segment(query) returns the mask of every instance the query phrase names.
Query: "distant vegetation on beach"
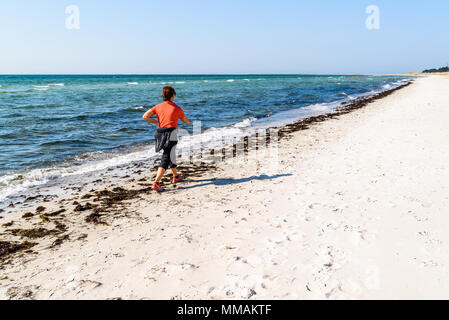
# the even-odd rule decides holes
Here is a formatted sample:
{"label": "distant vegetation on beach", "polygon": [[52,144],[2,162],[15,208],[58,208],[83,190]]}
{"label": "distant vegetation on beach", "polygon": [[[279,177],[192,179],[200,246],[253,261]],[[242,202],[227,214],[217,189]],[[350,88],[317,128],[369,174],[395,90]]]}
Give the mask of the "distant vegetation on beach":
{"label": "distant vegetation on beach", "polygon": [[423,73],[436,73],[445,72],[449,72],[449,66],[445,66],[447,67],[442,67],[438,69],[428,69],[423,71]]}

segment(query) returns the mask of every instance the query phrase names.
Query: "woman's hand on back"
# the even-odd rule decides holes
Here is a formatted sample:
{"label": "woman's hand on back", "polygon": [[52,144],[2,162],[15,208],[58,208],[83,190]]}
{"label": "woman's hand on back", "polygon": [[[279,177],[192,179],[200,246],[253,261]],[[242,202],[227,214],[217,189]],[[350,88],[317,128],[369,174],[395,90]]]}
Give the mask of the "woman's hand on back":
{"label": "woman's hand on back", "polygon": [[151,110],[150,110],[148,111],[144,114],[143,119],[147,121],[148,122],[153,123],[158,125],[159,128],[159,122],[152,117],[156,114]]}
{"label": "woman's hand on back", "polygon": [[186,117],[185,117],[181,119],[182,122],[187,124],[191,124],[191,120]]}

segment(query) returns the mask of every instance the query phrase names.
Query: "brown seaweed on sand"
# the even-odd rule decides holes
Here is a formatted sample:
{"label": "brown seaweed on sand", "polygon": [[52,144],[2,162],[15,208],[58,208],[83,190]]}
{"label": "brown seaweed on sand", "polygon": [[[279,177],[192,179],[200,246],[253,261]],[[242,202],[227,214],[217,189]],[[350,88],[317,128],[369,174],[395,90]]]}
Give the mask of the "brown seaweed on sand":
{"label": "brown seaweed on sand", "polygon": [[67,211],[64,209],[62,209],[51,213],[45,214],[43,214],[43,216],[48,217],[54,217],[59,215]]}
{"label": "brown seaweed on sand", "polygon": [[36,239],[46,237],[51,235],[55,235],[60,233],[60,231],[56,230],[50,230],[43,228],[36,228],[32,229],[17,229],[7,230],[10,234],[31,239]]}
{"label": "brown seaweed on sand", "polygon": [[1,226],[4,227],[6,228],[11,226],[15,223],[12,221],[7,223],[6,223]]}
{"label": "brown seaweed on sand", "polygon": [[61,223],[58,221],[53,221],[55,224],[55,228],[61,232],[66,232],[68,230],[66,225]]}
{"label": "brown seaweed on sand", "polygon": [[21,217],[25,219],[30,218],[34,216],[34,214],[30,212],[26,213]]}
{"label": "brown seaweed on sand", "polygon": [[71,238],[67,235],[62,235],[64,236],[59,237],[52,243],[51,247],[53,248],[59,246],[65,241],[70,239]]}
{"label": "brown seaweed on sand", "polygon": [[89,203],[89,202],[84,205],[84,206],[80,204],[78,204],[74,210],[76,212],[82,212],[94,209],[98,206],[90,204],[92,203]]}
{"label": "brown seaweed on sand", "polygon": [[84,220],[88,223],[104,225],[106,225],[108,224],[101,220],[102,215],[98,213],[93,213],[89,215]]}
{"label": "brown seaweed on sand", "polygon": [[40,218],[43,223],[48,222],[51,220],[45,215],[41,215],[39,216]]}
{"label": "brown seaweed on sand", "polygon": [[37,244],[26,241],[21,243],[16,242],[4,241],[0,241],[0,260],[4,259],[10,255],[21,251],[28,250],[34,246]]}
{"label": "brown seaweed on sand", "polygon": [[46,209],[46,208],[42,206],[38,206],[40,207],[36,208],[36,213],[40,214],[41,213],[45,211]]}
{"label": "brown seaweed on sand", "polygon": [[97,198],[102,201],[105,206],[109,207],[120,202],[137,198],[141,194],[150,192],[152,188],[148,188],[133,190],[127,190],[121,187],[117,187],[111,190],[104,190],[96,192]]}

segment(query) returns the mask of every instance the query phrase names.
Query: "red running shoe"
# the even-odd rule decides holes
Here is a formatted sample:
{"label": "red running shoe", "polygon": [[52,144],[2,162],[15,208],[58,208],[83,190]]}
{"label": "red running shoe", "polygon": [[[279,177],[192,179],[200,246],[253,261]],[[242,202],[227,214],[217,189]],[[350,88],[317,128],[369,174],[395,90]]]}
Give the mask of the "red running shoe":
{"label": "red running shoe", "polygon": [[157,192],[159,193],[163,191],[163,189],[160,184],[156,183],[154,183],[152,189],[152,190]]}
{"label": "red running shoe", "polygon": [[175,184],[183,180],[184,179],[183,175],[180,174],[173,178],[173,183]]}

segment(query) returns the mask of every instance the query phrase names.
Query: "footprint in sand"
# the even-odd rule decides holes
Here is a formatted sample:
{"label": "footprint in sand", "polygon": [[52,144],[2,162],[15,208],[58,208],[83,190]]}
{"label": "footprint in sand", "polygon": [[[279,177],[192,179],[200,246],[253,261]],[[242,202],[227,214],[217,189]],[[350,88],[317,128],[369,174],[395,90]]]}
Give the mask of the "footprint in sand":
{"label": "footprint in sand", "polygon": [[41,287],[32,285],[33,286],[26,286],[22,287],[16,286],[10,287],[6,290],[4,294],[0,295],[1,300],[34,300],[34,297]]}
{"label": "footprint in sand", "polygon": [[175,264],[165,263],[167,264],[158,265],[151,267],[147,272],[145,278],[148,279],[158,279],[156,278],[162,275],[169,277],[171,277],[179,274],[186,271],[194,271],[198,269],[199,267],[195,265],[188,263]]}
{"label": "footprint in sand", "polygon": [[266,284],[263,282],[267,280],[260,274],[251,274],[243,277],[239,276],[226,276],[221,282],[218,286],[209,289],[209,299],[257,299],[257,296],[266,291]]}

